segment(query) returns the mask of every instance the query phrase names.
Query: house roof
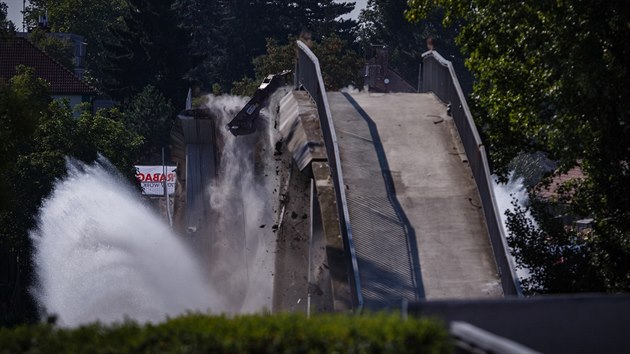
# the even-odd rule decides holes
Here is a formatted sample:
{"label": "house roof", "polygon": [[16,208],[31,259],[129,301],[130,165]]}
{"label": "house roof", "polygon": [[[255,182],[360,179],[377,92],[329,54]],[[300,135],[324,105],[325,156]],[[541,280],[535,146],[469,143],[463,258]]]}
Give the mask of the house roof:
{"label": "house roof", "polygon": [[96,95],[98,91],[82,81],[71,71],[53,58],[41,50],[25,38],[17,37],[10,37],[0,41],[0,80],[7,80],[16,74],[16,68],[19,64],[34,68],[35,75],[47,81],[50,85],[49,92],[53,95]]}
{"label": "house roof", "polygon": [[564,174],[556,175],[551,181],[548,186],[542,187],[540,191],[537,193],[540,198],[545,199],[552,199],[558,197],[558,189],[565,183],[569,181],[576,180],[581,180],[585,178],[584,173],[579,165],[574,167],[565,173]]}

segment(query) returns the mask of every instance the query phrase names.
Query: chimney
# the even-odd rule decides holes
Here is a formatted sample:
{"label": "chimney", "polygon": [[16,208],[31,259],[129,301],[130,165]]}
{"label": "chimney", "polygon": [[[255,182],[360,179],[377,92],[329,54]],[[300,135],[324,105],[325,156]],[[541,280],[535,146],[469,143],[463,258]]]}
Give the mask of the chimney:
{"label": "chimney", "polygon": [[82,37],[74,39],[74,57],[75,55],[74,61],[75,66],[74,71],[75,75],[82,79],[85,71],[85,67],[84,62],[86,54],[86,49],[87,43],[83,41]]}
{"label": "chimney", "polygon": [[50,28],[49,26],[47,10],[46,9],[46,13],[42,15],[40,15],[38,21],[38,25],[39,29],[43,30],[46,32],[50,32]]}

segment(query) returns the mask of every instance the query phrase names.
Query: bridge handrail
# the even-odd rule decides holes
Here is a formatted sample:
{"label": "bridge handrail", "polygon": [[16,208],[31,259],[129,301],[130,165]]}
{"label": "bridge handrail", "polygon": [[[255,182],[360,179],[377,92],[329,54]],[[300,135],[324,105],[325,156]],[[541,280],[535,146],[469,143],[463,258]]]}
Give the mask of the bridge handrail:
{"label": "bridge handrail", "polygon": [[442,101],[451,105],[451,113],[462,141],[467,157],[477,185],[495,259],[500,276],[504,295],[522,296],[522,292],[512,259],[509,255],[509,250],[501,220],[497,202],[492,185],[491,174],[485,149],[478,132],[457,77],[452,63],[444,58],[436,51],[428,51],[422,54],[422,92],[432,92],[439,97]]}
{"label": "bridge handrail", "polygon": [[316,103],[328,159],[334,185],[339,218],[340,228],[344,242],[344,247],[351,262],[350,282],[354,308],[360,311],[363,306],[363,300],[359,275],[357,258],[353,240],[345,189],[338,145],[331,112],[326,93],[320,66],[318,59],[306,44],[301,41],[297,41],[298,49],[298,63],[296,69],[296,86],[302,86]]}

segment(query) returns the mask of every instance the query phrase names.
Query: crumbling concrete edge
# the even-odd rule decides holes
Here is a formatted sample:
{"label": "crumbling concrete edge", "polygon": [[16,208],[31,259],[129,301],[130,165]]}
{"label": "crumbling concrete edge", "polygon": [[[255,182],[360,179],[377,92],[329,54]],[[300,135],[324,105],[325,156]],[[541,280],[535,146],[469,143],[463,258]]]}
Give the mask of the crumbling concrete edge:
{"label": "crumbling concrete edge", "polygon": [[295,90],[285,96],[280,102],[279,115],[279,129],[283,137],[284,141],[299,169],[303,173],[311,174],[315,183],[316,197],[313,201],[318,203],[321,213],[321,220],[326,242],[326,253],[331,279],[331,285],[334,311],[338,312],[351,311],[353,307],[349,270],[350,266],[342,235],[336,198],[336,192],[332,178],[320,123],[320,118],[315,104],[305,91]]}
{"label": "crumbling concrete edge", "polygon": [[320,125],[319,117],[316,105],[305,91],[299,91],[295,90],[290,92],[280,101],[279,114],[279,130],[300,171],[304,171],[311,161],[327,159],[323,136]]}
{"label": "crumbling concrete edge", "polygon": [[330,168],[327,161],[312,161],[311,166],[316,189],[317,199],[321,213],[321,220],[326,242],[326,252],[331,278],[331,283],[334,311],[352,311],[352,301],[347,260],[342,234],[340,228],[338,210],[336,205],[335,188],[330,173]]}

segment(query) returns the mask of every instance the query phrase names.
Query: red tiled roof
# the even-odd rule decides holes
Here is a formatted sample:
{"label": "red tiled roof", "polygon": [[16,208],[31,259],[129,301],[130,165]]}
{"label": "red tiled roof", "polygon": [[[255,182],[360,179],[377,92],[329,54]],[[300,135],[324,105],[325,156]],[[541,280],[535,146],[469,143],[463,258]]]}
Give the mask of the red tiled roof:
{"label": "red tiled roof", "polygon": [[544,187],[537,193],[540,198],[547,199],[556,198],[558,195],[558,188],[568,181],[575,180],[580,180],[586,178],[580,166],[576,166],[571,169],[566,173],[554,177],[548,186]]}
{"label": "red tiled roof", "polygon": [[51,95],[97,95],[96,90],[83,82],[68,69],[47,54],[42,51],[25,38],[17,37],[6,38],[0,41],[0,81],[7,80],[15,75],[17,65],[23,65],[34,68],[36,76],[46,80],[50,85],[50,91]]}

